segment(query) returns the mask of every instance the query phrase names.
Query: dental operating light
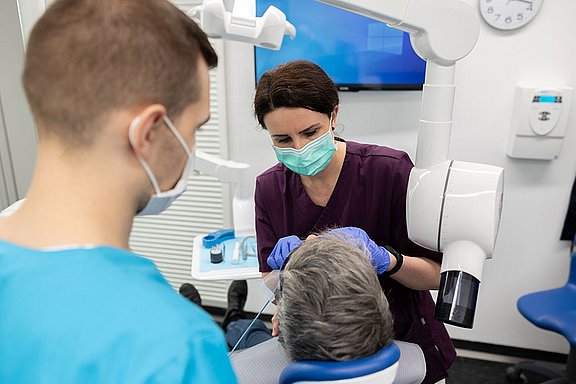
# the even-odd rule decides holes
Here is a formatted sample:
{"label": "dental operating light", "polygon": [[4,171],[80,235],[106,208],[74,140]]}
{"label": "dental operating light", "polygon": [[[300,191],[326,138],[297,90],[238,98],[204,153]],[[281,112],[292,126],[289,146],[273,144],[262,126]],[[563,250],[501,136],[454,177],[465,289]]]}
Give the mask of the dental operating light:
{"label": "dental operating light", "polygon": [[226,160],[221,159],[215,156],[197,150],[194,170],[198,172],[213,176],[224,182],[234,184],[233,205],[232,209],[233,215],[233,225],[235,236],[249,236],[254,235],[254,231],[255,211],[253,197],[253,184],[249,174],[249,164]]}
{"label": "dental operating light", "polygon": [[[274,50],[280,49],[284,36],[288,35],[293,39],[296,34],[296,29],[286,18],[285,14],[277,8],[272,6],[268,8],[262,16],[256,17],[256,0],[204,0],[201,4],[190,8],[185,12],[199,24],[206,34],[210,37],[242,42],[261,47]],[[247,237],[253,237],[255,233],[255,207],[253,197],[253,191],[254,185],[249,173],[249,164],[241,163],[222,159],[197,150],[194,171],[216,177],[221,181],[233,184],[234,188],[232,207],[233,229],[231,233],[236,242],[232,254],[232,263],[238,266],[239,241]],[[217,279],[227,276],[237,278],[249,278],[260,276],[256,265],[253,269],[250,263],[243,263],[242,268],[226,268],[215,270],[204,270],[202,262],[203,244],[203,235],[199,235],[194,241],[192,264],[192,275],[200,279]],[[221,252],[220,258],[225,257]]]}
{"label": "dental operating light", "polygon": [[444,253],[441,269],[441,280],[436,306],[435,316],[439,321],[466,328],[472,328],[476,306],[478,291],[485,259],[492,257],[499,225],[503,192],[503,169],[495,166],[458,161],[448,159],[455,91],[454,78],[456,62],[466,56],[474,47],[478,38],[480,25],[475,10],[463,0],[318,0],[324,3],[387,23],[391,27],[408,32],[415,52],[427,62],[425,83],[423,89],[415,166],[411,172],[409,180],[406,211],[409,238],[421,246]]}
{"label": "dental operating light", "polygon": [[202,4],[188,10],[188,15],[197,21],[208,36],[211,37],[243,42],[274,50],[280,49],[284,35],[288,35],[293,39],[296,35],[296,28],[286,19],[286,15],[276,7],[270,6],[261,17],[256,17],[256,0],[237,0],[233,1],[217,0],[205,0]]}
{"label": "dental operating light", "polygon": [[[207,35],[213,38],[222,38],[228,40],[243,42],[269,49],[277,50],[281,47],[284,35],[288,35],[293,39],[296,35],[296,29],[286,18],[285,14],[277,8],[272,6],[268,8],[262,16],[256,17],[256,0],[204,0],[202,4],[188,9],[187,14],[198,22]],[[216,177],[220,180],[234,185],[233,208],[233,225],[236,236],[248,236],[254,234],[254,215],[253,186],[249,174],[249,164],[225,160],[219,158],[197,150],[196,154],[195,171]]]}

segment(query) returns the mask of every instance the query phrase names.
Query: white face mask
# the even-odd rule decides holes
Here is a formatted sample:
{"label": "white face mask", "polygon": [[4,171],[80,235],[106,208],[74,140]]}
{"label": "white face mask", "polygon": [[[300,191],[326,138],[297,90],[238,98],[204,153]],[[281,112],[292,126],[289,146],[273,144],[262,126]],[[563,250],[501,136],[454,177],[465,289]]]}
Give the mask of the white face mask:
{"label": "white face mask", "polygon": [[[189,149],[187,144],[181,135],[167,116],[163,116],[164,121],[168,127],[176,137],[184,149],[188,156],[188,160],[179,180],[173,188],[167,191],[162,192],[156,179],[153,173],[145,160],[140,157],[138,159],[143,167],[151,182],[155,192],[150,198],[145,207],[137,213],[137,216],[152,215],[156,215],[161,213],[171,205],[173,201],[183,194],[186,190],[189,174],[194,170],[195,152],[195,147]],[[132,146],[134,145],[134,130],[140,119],[139,115],[131,123],[129,131],[129,139]]]}

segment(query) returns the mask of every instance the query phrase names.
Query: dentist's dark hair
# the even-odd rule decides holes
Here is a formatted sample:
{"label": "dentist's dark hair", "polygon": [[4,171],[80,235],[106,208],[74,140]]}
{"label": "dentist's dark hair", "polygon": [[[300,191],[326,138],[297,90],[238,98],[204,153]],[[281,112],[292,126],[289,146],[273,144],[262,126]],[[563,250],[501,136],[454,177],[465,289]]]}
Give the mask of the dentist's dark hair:
{"label": "dentist's dark hair", "polygon": [[258,83],[254,100],[254,111],[260,125],[266,130],[264,119],[267,114],[279,108],[303,108],[324,114],[330,117],[335,108],[339,103],[339,97],[338,90],[335,84],[321,67],[309,61],[299,60],[283,64],[263,74]]}

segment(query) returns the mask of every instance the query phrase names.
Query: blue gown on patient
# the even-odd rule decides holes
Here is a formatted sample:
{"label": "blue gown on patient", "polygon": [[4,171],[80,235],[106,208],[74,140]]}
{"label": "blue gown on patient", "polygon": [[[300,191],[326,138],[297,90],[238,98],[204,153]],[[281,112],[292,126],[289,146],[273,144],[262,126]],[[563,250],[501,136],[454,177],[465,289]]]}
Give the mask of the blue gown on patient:
{"label": "blue gown on patient", "polygon": [[222,332],[209,316],[198,307],[176,294],[151,261],[127,251],[110,247],[72,248],[65,250],[41,251],[24,248],[0,241],[0,383],[84,383],[237,383],[229,361]]}

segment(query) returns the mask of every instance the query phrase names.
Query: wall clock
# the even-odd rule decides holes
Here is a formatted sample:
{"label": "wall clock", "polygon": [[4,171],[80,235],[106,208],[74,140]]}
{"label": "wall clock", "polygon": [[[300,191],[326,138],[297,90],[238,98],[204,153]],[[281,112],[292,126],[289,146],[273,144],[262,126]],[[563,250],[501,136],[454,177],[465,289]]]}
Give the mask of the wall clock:
{"label": "wall clock", "polygon": [[521,27],[532,21],[540,9],[543,0],[479,0],[480,13],[485,21],[491,26],[497,29],[504,30],[513,30]]}

